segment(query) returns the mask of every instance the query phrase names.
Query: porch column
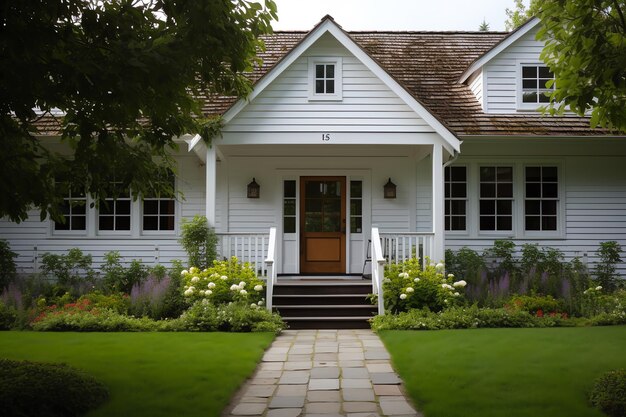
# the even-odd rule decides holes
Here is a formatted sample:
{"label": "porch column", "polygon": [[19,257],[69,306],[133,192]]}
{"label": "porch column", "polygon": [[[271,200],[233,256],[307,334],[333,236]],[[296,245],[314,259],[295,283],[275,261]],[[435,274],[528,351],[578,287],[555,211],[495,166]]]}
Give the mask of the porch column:
{"label": "porch column", "polygon": [[216,219],[216,187],[217,165],[217,155],[214,143],[213,144],[207,147],[206,168],[206,190],[205,215],[210,227],[215,227]]}
{"label": "porch column", "polygon": [[434,239],[433,243],[432,262],[437,263],[444,260],[445,246],[445,241],[444,236],[445,232],[444,221],[444,176],[442,160],[443,160],[442,148],[441,144],[433,144],[432,161],[432,216]]}

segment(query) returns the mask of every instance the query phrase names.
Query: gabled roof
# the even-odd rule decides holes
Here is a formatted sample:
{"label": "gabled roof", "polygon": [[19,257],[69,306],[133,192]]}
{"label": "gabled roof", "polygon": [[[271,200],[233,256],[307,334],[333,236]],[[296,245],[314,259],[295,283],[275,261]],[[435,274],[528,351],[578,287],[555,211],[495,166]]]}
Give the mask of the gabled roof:
{"label": "gabled roof", "polygon": [[464,82],[476,71],[481,68],[516,41],[536,27],[540,22],[539,18],[533,17],[528,20],[512,32],[479,58],[473,62],[465,72],[461,76],[459,80],[460,84]]}
{"label": "gabled roof", "polygon": [[253,90],[249,96],[238,101],[224,113],[223,117],[226,124],[233,118],[251,101],[258,95],[292,64],[322,36],[327,33],[331,34],[339,43],[358,59],[425,121],[443,138],[449,151],[460,151],[460,142],[453,132],[440,120],[434,115],[406,88],[380,65],[370,54],[354,41],[352,37],[338,26],[330,15],[326,15],[317,26],[302,39],[266,73],[255,83]]}

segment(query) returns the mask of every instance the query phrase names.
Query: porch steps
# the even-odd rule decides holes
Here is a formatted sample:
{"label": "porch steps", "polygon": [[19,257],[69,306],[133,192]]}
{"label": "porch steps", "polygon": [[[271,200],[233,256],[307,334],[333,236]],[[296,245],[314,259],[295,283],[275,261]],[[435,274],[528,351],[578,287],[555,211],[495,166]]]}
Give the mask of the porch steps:
{"label": "porch steps", "polygon": [[310,277],[286,278],[280,277],[274,288],[273,304],[274,310],[279,312],[292,329],[336,329],[369,328],[368,320],[376,313],[377,308],[365,298],[371,291],[371,281],[356,279],[323,279]]}

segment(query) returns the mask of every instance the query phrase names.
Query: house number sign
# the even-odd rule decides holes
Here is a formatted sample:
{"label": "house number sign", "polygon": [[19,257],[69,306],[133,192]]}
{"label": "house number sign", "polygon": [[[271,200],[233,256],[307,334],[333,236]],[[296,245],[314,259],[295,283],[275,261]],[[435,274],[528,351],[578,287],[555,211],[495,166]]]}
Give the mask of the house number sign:
{"label": "house number sign", "polygon": [[327,142],[325,141],[330,141],[331,139],[331,135],[328,133],[322,133],[322,141]]}

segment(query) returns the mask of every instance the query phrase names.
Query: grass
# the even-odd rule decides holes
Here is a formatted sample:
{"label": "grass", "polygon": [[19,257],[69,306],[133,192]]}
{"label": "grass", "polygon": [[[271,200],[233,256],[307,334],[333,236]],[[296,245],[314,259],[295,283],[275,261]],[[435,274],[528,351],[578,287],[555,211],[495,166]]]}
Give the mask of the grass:
{"label": "grass", "polygon": [[218,416],[242,382],[251,375],[263,353],[275,336],[269,333],[61,333],[36,332],[0,332],[0,357],[12,359],[52,362],[63,362],[89,372],[109,388],[111,399],[104,406],[88,414],[89,417],[103,416],[164,417],[178,416],[193,417]]}
{"label": "grass", "polygon": [[432,331],[383,331],[380,335],[391,354],[394,366],[405,382],[407,391],[419,409],[428,417],[535,417],[539,416],[562,417],[603,417],[602,413],[590,406],[587,399],[595,379],[607,370],[626,367],[626,326],[606,327],[530,329],[488,329]]}

